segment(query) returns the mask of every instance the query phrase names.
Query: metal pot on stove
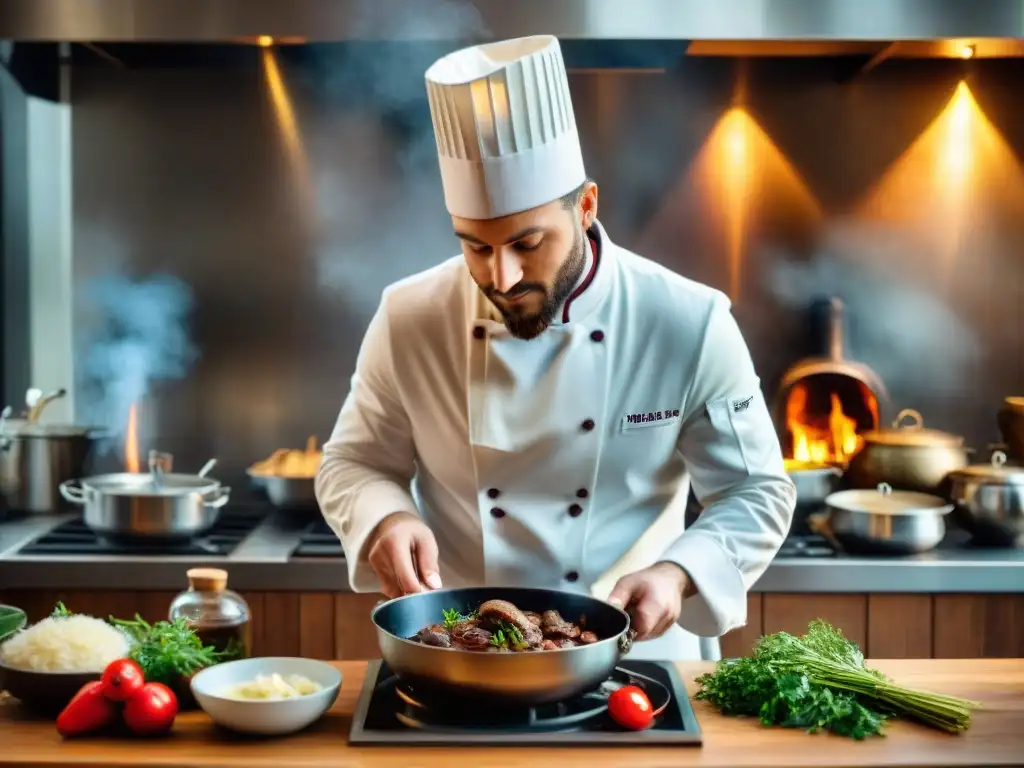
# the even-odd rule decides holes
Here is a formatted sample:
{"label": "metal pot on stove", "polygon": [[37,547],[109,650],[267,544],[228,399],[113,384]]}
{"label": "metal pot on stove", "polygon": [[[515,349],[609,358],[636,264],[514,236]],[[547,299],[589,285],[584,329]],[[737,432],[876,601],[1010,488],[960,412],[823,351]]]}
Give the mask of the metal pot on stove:
{"label": "metal pot on stove", "polygon": [[870,554],[903,555],[921,553],[935,548],[946,535],[945,515],[953,510],[953,506],[941,497],[914,492],[896,491],[884,483],[874,490],[846,490],[831,494],[825,499],[827,512],[809,515],[808,523],[813,530],[827,539],[839,550],[851,554]]}
{"label": "metal pot on stove", "polygon": [[803,461],[787,458],[784,462],[786,471],[796,487],[797,504],[802,508],[820,506],[828,495],[836,490],[839,482],[843,475],[843,471],[836,466]]}
{"label": "metal pot on stove", "polygon": [[994,451],[990,463],[967,466],[950,474],[950,497],[957,509],[956,518],[965,529],[972,533],[978,542],[1002,546],[1024,547],[1024,466],[1009,465],[1005,452]]}
{"label": "metal pot on stove", "polygon": [[149,456],[149,473],[115,473],[62,482],[59,491],[69,502],[83,507],[83,521],[87,526],[107,538],[168,542],[191,539],[209,530],[216,522],[230,495],[230,488],[205,475],[215,463],[213,459],[195,475],[170,472],[172,459],[171,455],[152,451]]}
{"label": "metal pot on stove", "polygon": [[80,477],[101,433],[98,429],[68,425],[37,423],[37,412],[26,418],[10,419],[11,408],[7,406],[0,415],[0,516],[6,510],[38,514],[62,512],[66,506],[62,501],[58,486],[68,479]]}
{"label": "metal pot on stove", "polygon": [[844,477],[844,484],[854,489],[876,489],[881,482],[902,490],[931,494],[939,493],[943,487],[943,482],[949,473],[967,466],[969,462],[969,452],[962,437],[934,429],[926,429],[920,413],[911,409],[900,411],[891,428],[885,428],[863,433],[863,447],[851,458]]}

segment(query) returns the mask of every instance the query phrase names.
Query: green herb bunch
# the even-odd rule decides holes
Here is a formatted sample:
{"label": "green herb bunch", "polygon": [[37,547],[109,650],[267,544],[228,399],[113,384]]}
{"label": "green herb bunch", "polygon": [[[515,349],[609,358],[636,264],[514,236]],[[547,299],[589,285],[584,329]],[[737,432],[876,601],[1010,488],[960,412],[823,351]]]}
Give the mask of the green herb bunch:
{"label": "green herb bunch", "polygon": [[715,671],[697,678],[700,689],[695,698],[710,702],[725,714],[758,716],[763,724],[805,729],[814,732],[822,729],[857,739],[881,734],[886,723],[892,716],[907,716],[954,734],[970,727],[972,709],[981,706],[975,702],[945,695],[911,690],[893,683],[878,671],[866,667],[861,650],[838,630],[822,620],[813,620],[804,636],[799,637],[783,632],[762,636],[751,656],[720,661]]}
{"label": "green herb bunch", "polygon": [[159,621],[151,625],[137,614],[134,621],[121,620],[111,617],[110,622],[125,631],[132,640],[132,646],[129,656],[141,666],[147,681],[158,682],[170,685],[222,660],[221,655],[211,646],[205,646],[185,619],[179,618],[172,622]]}

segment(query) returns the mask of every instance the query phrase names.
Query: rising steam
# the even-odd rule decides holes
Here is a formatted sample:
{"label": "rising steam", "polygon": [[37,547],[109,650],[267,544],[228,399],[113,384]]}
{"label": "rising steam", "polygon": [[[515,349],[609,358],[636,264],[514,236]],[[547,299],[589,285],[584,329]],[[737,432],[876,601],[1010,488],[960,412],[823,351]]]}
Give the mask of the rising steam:
{"label": "rising steam", "polygon": [[424,79],[425,70],[437,58],[465,44],[488,37],[488,32],[478,11],[471,4],[449,0],[429,0],[414,16],[383,13],[382,3],[364,2],[355,30],[360,39],[401,41],[367,46],[356,44],[313,50],[312,75],[305,84],[317,93],[318,100],[337,107],[323,134],[308,136],[313,156],[331,156],[330,162],[320,164],[313,170],[317,213],[316,253],[319,284],[342,297],[347,308],[369,321],[385,285],[441,262],[459,251],[444,206]]}
{"label": "rising steam", "polygon": [[76,408],[83,422],[109,430],[113,446],[123,443],[131,405],[140,402],[156,382],[184,378],[199,354],[190,340],[187,323],[193,303],[192,293],[188,285],[173,276],[158,275],[137,282],[115,273],[90,280],[82,289],[80,308],[90,318],[75,347],[83,352],[76,362],[78,383]]}
{"label": "rising steam", "polygon": [[815,258],[803,264],[779,257],[766,272],[769,289],[780,303],[794,309],[805,309],[812,300],[835,295],[843,300],[854,324],[851,330],[853,356],[874,369],[892,391],[942,398],[960,394],[972,371],[986,353],[980,338],[953,309],[947,297],[919,271],[909,274],[923,259],[914,257],[912,241],[894,231],[860,222],[846,222],[827,231]]}

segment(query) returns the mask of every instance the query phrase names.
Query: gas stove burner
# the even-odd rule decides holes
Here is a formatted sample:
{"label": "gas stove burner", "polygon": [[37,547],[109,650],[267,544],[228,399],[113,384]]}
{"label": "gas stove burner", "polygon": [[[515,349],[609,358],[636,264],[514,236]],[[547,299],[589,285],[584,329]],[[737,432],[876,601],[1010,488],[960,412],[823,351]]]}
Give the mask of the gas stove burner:
{"label": "gas stove burner", "polygon": [[344,551],[337,536],[324,520],[320,518],[308,524],[299,536],[299,540],[295,549],[292,554],[293,557],[326,558],[344,558]]}
{"label": "gas stove burner", "polygon": [[251,507],[241,503],[226,507],[212,528],[205,533],[188,540],[147,541],[99,534],[87,526],[80,517],[61,524],[21,548],[18,555],[101,555],[146,556],[158,555],[173,556],[228,556],[262,522],[268,511],[265,507]]}
{"label": "gas stove burner", "polygon": [[644,689],[654,708],[656,717],[662,714],[672,699],[669,689],[652,678],[616,667],[609,679],[596,690],[562,702],[513,710],[480,712],[479,708],[470,709],[447,706],[443,709],[431,707],[417,700],[412,688],[392,677],[380,684],[381,689],[393,688],[401,703],[395,713],[396,718],[407,727],[452,733],[465,733],[469,731],[496,732],[563,732],[577,730],[593,721],[606,715],[608,697],[616,690],[627,685],[634,685]]}
{"label": "gas stove burner", "polygon": [[[555,744],[596,745],[665,744],[696,745],[701,743],[701,733],[684,685],[673,665],[661,662],[623,660],[604,684],[594,691],[561,702],[537,707],[502,711],[466,705],[447,700],[440,706],[430,706],[417,696],[413,688],[399,680],[382,661],[370,662],[353,718],[349,739],[351,744],[460,745],[497,744],[511,746]],[[655,723],[645,731],[627,731],[615,724],[607,714],[607,698],[613,691],[626,685],[636,685],[644,689],[657,711]]]}
{"label": "gas stove burner", "polygon": [[823,536],[810,534],[812,535],[792,535],[788,537],[780,548],[776,556],[782,558],[807,558],[834,557],[837,553],[833,546]]}

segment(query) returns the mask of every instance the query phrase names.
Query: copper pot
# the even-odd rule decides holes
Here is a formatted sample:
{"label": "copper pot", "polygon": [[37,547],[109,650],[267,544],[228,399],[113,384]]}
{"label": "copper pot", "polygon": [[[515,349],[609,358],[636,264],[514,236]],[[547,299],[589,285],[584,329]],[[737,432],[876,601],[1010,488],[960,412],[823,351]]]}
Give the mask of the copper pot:
{"label": "copper pot", "polygon": [[[942,495],[943,481],[949,473],[967,466],[969,462],[969,454],[962,437],[924,427],[923,419],[917,411],[907,409],[900,412],[891,428],[883,428],[862,434],[863,446],[851,459],[845,475],[846,485],[851,488],[874,489],[884,482],[895,489]],[[903,425],[907,418],[911,423]]]}
{"label": "copper pot", "polygon": [[998,426],[1003,440],[1008,450],[1009,456],[1013,461],[1024,463],[1024,397],[1006,397],[997,417]]}

